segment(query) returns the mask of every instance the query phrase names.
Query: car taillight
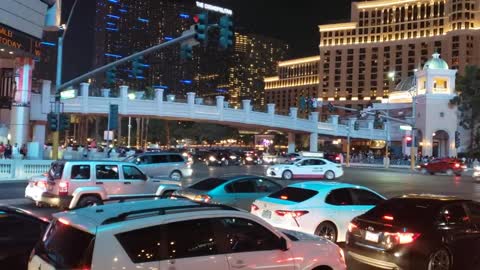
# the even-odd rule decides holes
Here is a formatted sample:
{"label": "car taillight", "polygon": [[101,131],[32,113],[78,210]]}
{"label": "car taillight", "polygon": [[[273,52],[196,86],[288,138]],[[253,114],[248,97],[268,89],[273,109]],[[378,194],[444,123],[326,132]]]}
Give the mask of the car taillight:
{"label": "car taillight", "polygon": [[207,195],[197,195],[194,197],[194,201],[198,201],[206,203],[209,203],[211,201],[211,197]]}
{"label": "car taillight", "polygon": [[351,222],[350,222],[348,226],[348,230],[349,232],[353,232],[354,230],[358,228],[359,227],[355,224]]}
{"label": "car taillight", "polygon": [[394,219],[394,217],[390,215],[384,215],[382,218],[382,219],[390,221],[393,221]]}
{"label": "car taillight", "polygon": [[454,167],[455,165],[455,168],[460,168],[461,165],[459,163],[455,163]]}
{"label": "car taillight", "polygon": [[391,233],[387,232],[383,235],[390,237],[391,242],[399,244],[408,244],[413,242],[421,235],[418,233],[401,232],[395,233]]}
{"label": "car taillight", "polygon": [[251,212],[253,212],[259,210],[259,207],[257,205],[253,204],[251,204]]}
{"label": "car taillight", "polygon": [[58,184],[59,190],[58,189],[59,193],[60,196],[64,195],[68,195],[68,182],[61,182]]}
{"label": "car taillight", "polygon": [[65,225],[69,225],[71,223],[67,220],[62,218],[59,218],[58,221],[63,224]]}
{"label": "car taillight", "polygon": [[297,218],[309,213],[309,211],[303,210],[276,210],[275,213],[279,216],[283,217],[284,216],[288,216],[286,215],[293,217],[293,218]]}

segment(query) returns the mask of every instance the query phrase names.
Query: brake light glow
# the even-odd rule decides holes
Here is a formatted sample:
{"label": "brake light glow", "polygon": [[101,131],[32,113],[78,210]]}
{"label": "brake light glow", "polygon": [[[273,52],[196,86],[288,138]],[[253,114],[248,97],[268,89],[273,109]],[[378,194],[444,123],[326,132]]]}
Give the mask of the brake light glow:
{"label": "brake light glow", "polygon": [[66,225],[70,225],[70,222],[68,220],[61,218],[59,218],[58,221],[63,224]]}
{"label": "brake light glow", "polygon": [[309,213],[309,211],[303,210],[276,210],[275,213],[279,216],[281,217],[286,216],[290,216],[294,218],[297,218]]}
{"label": "brake light glow", "polygon": [[454,167],[455,165],[455,168],[460,168],[460,164],[459,163],[455,163]]}
{"label": "brake light glow", "polygon": [[209,203],[211,201],[211,197],[207,195],[197,195],[194,197],[194,201],[198,201],[206,203]]}
{"label": "brake light glow", "polygon": [[68,195],[68,182],[61,182],[58,184],[59,190],[59,196],[63,196]]}
{"label": "brake light glow", "polygon": [[348,231],[351,232],[355,229],[359,228],[358,227],[357,225],[350,222],[348,226]]}
{"label": "brake light glow", "polygon": [[280,199],[284,200],[288,200],[288,196],[284,195],[282,195],[281,194]]}
{"label": "brake light glow", "polygon": [[419,233],[402,233],[398,232],[400,233],[385,233],[385,235],[389,235],[392,239],[393,240],[399,244],[408,244],[414,242],[418,237],[419,239],[420,235]]}
{"label": "brake light glow", "polygon": [[251,204],[251,212],[253,212],[259,210],[259,207],[257,205],[253,204]]}
{"label": "brake light glow", "polygon": [[394,219],[394,217],[389,215],[384,215],[382,218],[382,219],[390,221],[393,221]]}

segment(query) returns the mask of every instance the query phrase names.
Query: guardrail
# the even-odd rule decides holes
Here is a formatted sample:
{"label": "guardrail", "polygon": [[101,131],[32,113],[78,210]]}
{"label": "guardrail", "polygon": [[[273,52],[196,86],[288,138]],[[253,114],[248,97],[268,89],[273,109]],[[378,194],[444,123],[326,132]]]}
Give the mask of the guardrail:
{"label": "guardrail", "polygon": [[48,171],[53,160],[25,160],[15,159],[7,160],[9,159],[0,160],[0,180],[26,180],[31,177],[36,175],[40,175]]}

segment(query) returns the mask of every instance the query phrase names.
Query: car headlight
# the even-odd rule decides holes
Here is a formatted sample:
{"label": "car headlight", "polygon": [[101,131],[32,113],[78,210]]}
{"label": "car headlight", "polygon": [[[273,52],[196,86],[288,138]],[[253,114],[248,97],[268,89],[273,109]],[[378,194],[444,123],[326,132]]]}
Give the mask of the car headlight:
{"label": "car headlight", "polygon": [[246,157],[246,158],[247,161],[251,161],[254,160],[250,157]]}
{"label": "car headlight", "polygon": [[226,159],[224,157],[220,160],[224,161]]}
{"label": "car headlight", "polygon": [[209,159],[210,161],[214,161],[217,159],[213,156],[210,156]]}
{"label": "car headlight", "polygon": [[230,159],[236,159],[237,157],[233,155],[232,156],[231,154]]}
{"label": "car headlight", "polygon": [[474,167],[474,170],[480,171],[480,165],[479,167],[478,165]]}

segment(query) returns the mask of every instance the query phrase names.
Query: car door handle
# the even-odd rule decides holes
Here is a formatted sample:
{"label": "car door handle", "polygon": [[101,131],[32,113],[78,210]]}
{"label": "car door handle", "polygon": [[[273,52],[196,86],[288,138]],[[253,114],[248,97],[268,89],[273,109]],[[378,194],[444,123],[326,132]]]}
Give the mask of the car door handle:
{"label": "car door handle", "polygon": [[233,263],[232,268],[240,269],[246,267],[247,265],[243,263],[238,263],[240,264],[234,264]]}
{"label": "car door handle", "polygon": [[130,185],[132,183],[130,182],[124,182],[125,185]]}
{"label": "car door handle", "polygon": [[97,185],[103,185],[103,182],[96,182]]}

